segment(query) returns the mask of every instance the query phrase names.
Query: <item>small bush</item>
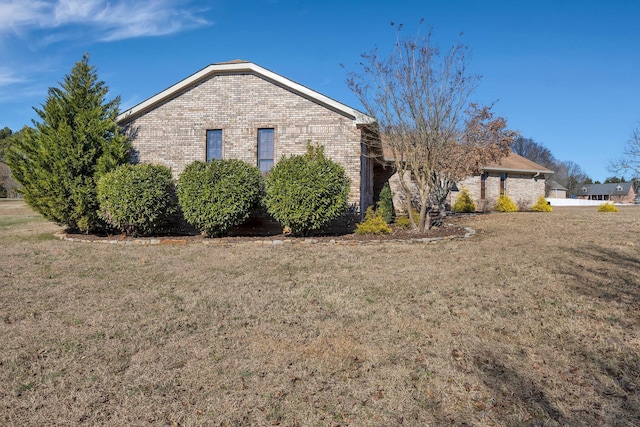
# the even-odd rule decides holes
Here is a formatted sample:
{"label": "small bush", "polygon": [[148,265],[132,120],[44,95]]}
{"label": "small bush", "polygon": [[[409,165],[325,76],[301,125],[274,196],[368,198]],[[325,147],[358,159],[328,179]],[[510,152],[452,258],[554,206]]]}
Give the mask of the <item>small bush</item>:
{"label": "small bush", "polygon": [[310,232],[319,229],[340,216],[346,211],[350,182],[342,166],[328,158],[324,155],[322,147],[308,144],[305,155],[295,155],[282,158],[269,173],[266,180],[266,192],[265,203],[269,214],[285,227],[289,227],[292,233],[306,235]]}
{"label": "small bush", "polygon": [[457,196],[453,206],[452,207],[452,211],[462,213],[470,213],[475,212],[477,208],[476,204],[471,197],[467,189],[463,187],[461,191]]}
{"label": "small bush", "polygon": [[397,226],[404,229],[408,229],[411,228],[411,222],[409,217],[407,216],[400,216],[395,218],[394,223]]}
{"label": "small bush", "polygon": [[199,161],[194,162],[187,166],[180,176],[178,184],[178,196],[185,220],[202,232],[209,236],[218,236],[223,234],[233,227],[242,224],[259,205],[264,194],[264,183],[260,170],[256,167],[236,159],[212,160],[207,163]]}
{"label": "small bush", "polygon": [[103,175],[97,182],[97,197],[100,207],[99,216],[110,226],[124,233],[132,235],[141,235],[152,234],[160,230],[169,216],[177,212],[178,207],[175,191],[175,186],[170,169],[164,166],[145,164],[132,165],[128,164],[120,166],[114,170]]}
{"label": "small bush", "polygon": [[377,235],[388,234],[392,232],[392,230],[388,225],[384,219],[382,214],[378,211],[374,211],[373,207],[370,206],[366,211],[364,221],[356,225],[355,233],[359,235],[370,234]]}
{"label": "small bush", "polygon": [[544,196],[541,195],[531,209],[536,212],[552,212],[552,209],[553,210],[551,206],[547,201]]}
{"label": "small bush", "polygon": [[[411,220],[408,215],[401,215],[403,216],[395,217],[394,224],[401,228],[406,229],[411,229]],[[420,212],[414,208],[412,206],[410,212],[414,222],[417,225],[420,219]]]}
{"label": "small bush", "polygon": [[389,224],[393,221],[394,214],[393,201],[393,196],[388,182],[386,182],[383,187],[381,191],[379,196],[379,200],[377,204],[377,211],[379,212],[386,223]]}
{"label": "small bush", "polygon": [[602,203],[604,204],[600,204],[598,208],[598,212],[617,212],[619,211],[617,207],[611,203]]}
{"label": "small bush", "polygon": [[494,205],[494,210],[501,212],[518,212],[518,207],[509,196],[505,195],[501,195],[498,200],[495,206]]}

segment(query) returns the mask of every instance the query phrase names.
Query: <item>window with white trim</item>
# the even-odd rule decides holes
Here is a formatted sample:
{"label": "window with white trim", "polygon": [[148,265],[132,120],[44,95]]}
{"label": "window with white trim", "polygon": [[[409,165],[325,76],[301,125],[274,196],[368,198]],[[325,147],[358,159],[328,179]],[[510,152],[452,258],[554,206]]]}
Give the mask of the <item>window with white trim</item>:
{"label": "window with white trim", "polygon": [[266,174],[274,165],[274,128],[262,128],[258,129],[257,148],[257,165],[263,174]]}
{"label": "window with white trim", "polygon": [[207,130],[206,135],[206,161],[208,162],[212,160],[222,160],[222,129],[215,129],[213,130]]}

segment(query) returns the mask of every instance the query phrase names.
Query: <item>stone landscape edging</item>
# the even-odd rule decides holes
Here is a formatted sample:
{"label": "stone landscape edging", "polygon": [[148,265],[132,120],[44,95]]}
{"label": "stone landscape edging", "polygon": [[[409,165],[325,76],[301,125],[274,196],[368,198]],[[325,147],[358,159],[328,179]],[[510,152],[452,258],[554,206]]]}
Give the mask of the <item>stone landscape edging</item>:
{"label": "stone landscape edging", "polygon": [[434,243],[439,241],[450,240],[461,238],[469,238],[475,235],[476,231],[469,227],[462,227],[465,231],[465,235],[446,236],[446,237],[394,239],[350,240],[341,240],[337,239],[323,240],[311,238],[258,240],[236,242],[220,239],[208,239],[196,242],[191,242],[187,239],[173,238],[160,238],[146,237],[131,239],[98,239],[71,237],[66,233],[62,232],[53,234],[57,239],[74,242],[114,244],[135,245],[180,245],[198,243],[205,245],[221,245],[225,246],[246,244],[251,245],[285,245],[296,244],[309,245],[314,244],[337,245],[359,245],[393,243],[406,243],[410,244],[427,243]]}

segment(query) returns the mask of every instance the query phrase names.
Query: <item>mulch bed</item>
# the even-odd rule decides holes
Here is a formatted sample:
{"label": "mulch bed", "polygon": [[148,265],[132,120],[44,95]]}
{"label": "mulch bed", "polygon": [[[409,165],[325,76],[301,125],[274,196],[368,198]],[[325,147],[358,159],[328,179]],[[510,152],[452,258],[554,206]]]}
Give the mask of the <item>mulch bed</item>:
{"label": "mulch bed", "polygon": [[190,230],[182,230],[172,234],[153,236],[132,237],[124,234],[102,235],[67,232],[61,236],[68,240],[113,243],[119,242],[132,244],[136,243],[175,244],[201,243],[206,244],[228,244],[250,242],[278,243],[283,242],[298,243],[372,243],[386,241],[422,241],[420,240],[458,238],[466,235],[468,230],[459,224],[461,219],[460,215],[447,216],[445,223],[439,226],[435,226],[421,233],[400,228],[392,224],[392,233],[383,235],[359,235],[354,233],[342,234],[331,234],[313,235],[305,237],[281,234],[249,235],[235,235],[211,238]]}

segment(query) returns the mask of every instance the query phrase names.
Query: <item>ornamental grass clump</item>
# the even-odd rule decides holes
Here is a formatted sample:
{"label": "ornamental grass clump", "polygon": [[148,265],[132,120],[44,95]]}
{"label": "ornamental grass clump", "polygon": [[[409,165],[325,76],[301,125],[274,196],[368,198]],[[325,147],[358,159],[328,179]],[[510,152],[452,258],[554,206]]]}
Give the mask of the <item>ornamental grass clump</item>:
{"label": "ornamental grass clump", "polygon": [[475,212],[477,208],[476,204],[471,197],[467,189],[463,187],[461,191],[457,196],[453,206],[452,207],[452,211],[460,213],[470,213]]}
{"label": "ornamental grass clump", "polygon": [[328,224],[333,220],[338,218],[346,211],[350,182],[343,167],[325,156],[322,147],[309,144],[305,155],[294,155],[282,158],[269,173],[266,179],[266,196],[264,200],[268,213],[284,227],[288,227],[292,233],[306,235]]}
{"label": "ornamental grass clump", "polygon": [[518,212],[518,207],[509,196],[505,195],[501,195],[498,199],[497,203],[494,207],[494,210],[498,212]]}
{"label": "ornamental grass clump", "polygon": [[356,225],[355,233],[359,235],[377,235],[390,234],[392,230],[385,221],[383,215],[379,210],[374,210],[372,206],[371,206],[366,209],[364,221]]}
{"label": "ornamental grass clump", "polygon": [[110,226],[123,233],[131,235],[146,235],[159,232],[166,223],[169,217],[178,211],[178,206],[173,177],[168,167],[148,164],[125,164],[102,176],[97,183],[97,197],[100,207],[99,216]]}
{"label": "ornamental grass clump", "polygon": [[185,220],[201,232],[211,237],[225,234],[233,227],[241,224],[248,219],[251,213],[259,208],[264,192],[264,181],[260,171],[257,167],[236,159],[226,159],[207,162],[196,161],[187,166],[180,176],[178,183],[178,198]]}
{"label": "ornamental grass clump", "polygon": [[531,209],[536,212],[552,212],[552,209],[553,210],[551,206],[547,201],[545,197],[541,195]]}
{"label": "ornamental grass clump", "polygon": [[598,208],[598,212],[617,212],[619,211],[617,207],[611,203],[601,203]]}

